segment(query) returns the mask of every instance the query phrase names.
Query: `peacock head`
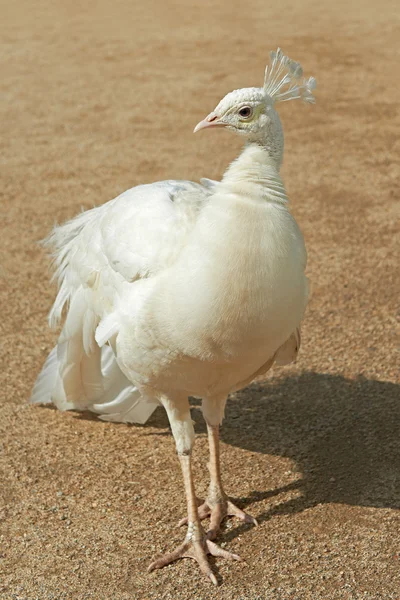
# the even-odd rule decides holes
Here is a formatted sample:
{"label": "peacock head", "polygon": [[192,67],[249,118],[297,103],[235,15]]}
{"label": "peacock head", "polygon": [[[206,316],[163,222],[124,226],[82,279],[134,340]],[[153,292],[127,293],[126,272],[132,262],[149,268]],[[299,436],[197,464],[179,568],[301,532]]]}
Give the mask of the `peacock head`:
{"label": "peacock head", "polygon": [[227,94],[210,114],[195,127],[194,132],[211,127],[224,127],[246,137],[248,141],[259,143],[270,148],[277,156],[279,164],[283,150],[283,132],[279,116],[274,107],[277,103],[295,99],[301,99],[306,102],[315,103],[313,92],[317,84],[313,77],[302,79],[303,71],[299,64],[283,54],[280,48],[275,52],[270,52],[271,64],[266,68],[263,88],[245,88],[233,91]]}

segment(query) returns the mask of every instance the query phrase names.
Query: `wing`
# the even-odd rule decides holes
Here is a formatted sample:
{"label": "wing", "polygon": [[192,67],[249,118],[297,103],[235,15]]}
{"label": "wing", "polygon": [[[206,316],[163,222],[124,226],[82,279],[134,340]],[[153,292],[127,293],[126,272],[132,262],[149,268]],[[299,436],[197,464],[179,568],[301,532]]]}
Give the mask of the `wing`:
{"label": "wing", "polygon": [[214,191],[219,182],[217,181],[206,178],[201,178],[200,181],[201,185],[212,191]]}
{"label": "wing", "polygon": [[122,275],[126,281],[133,281],[138,278],[151,276],[173,262],[185,243],[186,236],[190,231],[196,221],[198,213],[211,194],[210,190],[202,185],[186,181],[165,181],[152,184],[140,186],[123,194],[113,202],[101,222],[102,248],[111,269]]}
{"label": "wing", "polygon": [[[83,213],[60,227],[56,227],[45,244],[52,248],[59,288],[58,294],[49,316],[50,326],[58,325],[66,306],[66,318],[57,346],[50,354],[36,382],[31,398],[31,402],[53,402],[61,409],[88,409],[101,414],[102,419],[144,423],[156,407],[155,401],[143,399],[137,389],[121,372],[113,354],[108,346],[99,347],[95,338],[96,329],[112,310],[117,296],[122,286],[153,275],[172,264],[181,251],[201,209],[213,192],[206,186],[186,181],[164,181],[132,188],[108,203]],[[97,338],[102,343],[102,332],[100,327]]]}

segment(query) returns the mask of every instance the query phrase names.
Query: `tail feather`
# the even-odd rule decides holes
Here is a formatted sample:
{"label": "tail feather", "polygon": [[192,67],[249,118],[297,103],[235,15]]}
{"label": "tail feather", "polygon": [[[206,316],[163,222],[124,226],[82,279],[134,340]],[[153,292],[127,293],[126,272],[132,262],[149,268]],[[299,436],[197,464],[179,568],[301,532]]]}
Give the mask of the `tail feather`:
{"label": "tail feather", "polygon": [[43,368],[36,381],[33,388],[30,400],[31,403],[41,403],[46,404],[52,402],[52,394],[55,387],[58,372],[57,347],[54,347],[48,357]]}
{"label": "tail feather", "polygon": [[32,403],[53,403],[61,410],[88,410],[97,414],[101,420],[107,421],[144,424],[159,405],[155,399],[143,397],[140,392],[125,376],[120,369],[111,348],[107,345],[100,349],[97,345],[93,353],[88,356],[83,351],[83,346],[79,351],[77,339],[64,342],[53,348],[35,384],[30,401]]}
{"label": "tail feather", "polygon": [[124,416],[124,422],[128,423],[132,423],[145,424],[150,417],[156,409],[160,404],[153,399],[142,399],[138,400]]}
{"label": "tail feather", "polygon": [[52,248],[55,271],[54,278],[58,280],[59,290],[49,317],[50,324],[53,328],[61,319],[65,306],[68,306],[65,322],[56,347],[51,352],[34,386],[30,402],[35,403],[53,403],[61,410],[89,410],[96,413],[104,420],[138,423],[144,423],[157,406],[156,400],[143,398],[138,390],[125,376],[120,369],[113,351],[107,343],[119,330],[112,314],[101,321],[96,308],[99,298],[104,305],[104,288],[99,283],[103,266],[95,249],[100,242],[91,233],[97,227],[86,230],[86,226],[94,223],[102,215],[102,207],[83,213],[74,219],[55,229],[45,241],[45,245]]}
{"label": "tail feather", "polygon": [[148,399],[142,396],[137,388],[131,384],[124,388],[121,388],[111,402],[99,403],[91,405],[89,409],[99,415],[99,418],[104,421],[143,424],[147,421],[159,404],[155,399]]}
{"label": "tail feather", "polygon": [[104,415],[118,413],[123,414],[132,407],[132,402],[135,402],[137,398],[140,398],[140,393],[135,386],[131,385],[124,387],[120,385],[117,381],[108,392],[105,393],[104,398],[100,398],[100,402],[93,404],[91,409],[96,413]]}
{"label": "tail feather", "polygon": [[80,368],[83,391],[86,397],[94,400],[102,395],[104,391],[104,378],[101,365],[101,350],[96,345],[92,353],[88,355],[84,353],[81,360]]}

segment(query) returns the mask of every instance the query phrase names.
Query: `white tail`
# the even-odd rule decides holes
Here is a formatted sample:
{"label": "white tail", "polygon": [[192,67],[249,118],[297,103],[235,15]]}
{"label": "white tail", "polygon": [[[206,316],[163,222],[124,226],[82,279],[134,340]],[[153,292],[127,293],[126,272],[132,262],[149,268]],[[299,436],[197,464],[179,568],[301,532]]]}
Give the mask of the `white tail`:
{"label": "white tail", "polygon": [[[120,369],[111,348],[107,345],[102,348],[98,348],[89,356],[82,354],[79,364],[70,354],[68,361],[67,357],[71,350],[65,342],[53,348],[35,384],[30,401],[32,403],[48,403],[52,402],[61,410],[88,410],[99,415],[100,420],[109,421],[144,424],[155,410],[158,405],[157,401],[143,397],[135,386],[131,384]],[[80,370],[80,376],[76,376]]]}
{"label": "white tail", "polygon": [[35,384],[30,401],[34,403],[53,403],[61,410],[87,410],[97,413],[102,420],[144,424],[158,405],[154,399],[145,399],[121,371],[113,351],[106,343],[118,330],[114,327],[112,333],[101,324],[99,330],[104,332],[99,345],[96,341],[95,334],[100,322],[96,306],[99,299],[105,299],[105,292],[101,285],[101,273],[104,265],[95,254],[96,239],[88,225],[92,226],[101,217],[103,206],[83,213],[60,227],[56,227],[44,244],[53,248],[53,255],[59,287],[59,291],[49,318],[51,326],[56,326],[61,319],[64,307],[68,307],[65,322],[56,347],[51,352]]}

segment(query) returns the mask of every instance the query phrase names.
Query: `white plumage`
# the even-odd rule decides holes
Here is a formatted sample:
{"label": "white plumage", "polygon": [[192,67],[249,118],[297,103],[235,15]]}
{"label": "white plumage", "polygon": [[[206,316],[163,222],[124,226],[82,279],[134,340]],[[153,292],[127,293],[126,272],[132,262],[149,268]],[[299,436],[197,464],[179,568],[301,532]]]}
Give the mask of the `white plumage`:
{"label": "white plumage", "polygon": [[85,212],[63,226],[56,227],[46,243],[53,248],[59,291],[49,317],[50,325],[55,327],[61,318],[64,306],[68,306],[67,317],[59,339],[57,350],[53,350],[36,382],[31,398],[32,402],[53,402],[60,410],[87,409],[99,414],[103,420],[144,423],[158,405],[157,401],[148,399],[125,377],[109,345],[116,341],[123,304],[132,300],[135,308],[147,284],[153,285],[157,275],[173,263],[194,224],[202,203],[211,193],[202,185],[189,182],[167,181],[133,188],[107,204]]}
{"label": "white plumage", "polygon": [[[253,519],[229,503],[220,480],[217,444],[218,427],[222,419],[227,395],[268,370],[273,363],[285,364],[295,359],[300,343],[300,323],[307,303],[306,254],[302,234],[290,213],[285,190],[279,173],[283,152],[283,132],[274,104],[278,101],[299,97],[311,102],[314,79],[298,83],[302,68],[277,50],[263,88],[251,88],[230,93],[196,129],[220,125],[246,136],[247,144],[241,155],[227,170],[221,182],[204,179],[199,184],[186,181],[167,181],[135,187],[112,201],[84,213],[54,230],[46,243],[53,248],[59,291],[50,315],[50,325],[57,325],[66,307],[66,319],[56,348],[51,352],[32,392],[32,402],[53,402],[59,409],[93,410],[102,420],[144,423],[160,402],[167,410],[182,466],[188,501],[188,533],[181,548],[151,565],[152,570],[186,555],[196,559],[209,579],[216,581],[205,557],[207,552],[227,558],[239,558],[213,544],[221,519],[229,513],[248,521]],[[203,398],[203,413],[208,426],[211,455],[211,483],[209,495],[197,514],[190,463],[194,435],[187,396]],[[205,538],[199,519],[211,514],[209,537]],[[280,91],[288,83],[288,92]]]}

